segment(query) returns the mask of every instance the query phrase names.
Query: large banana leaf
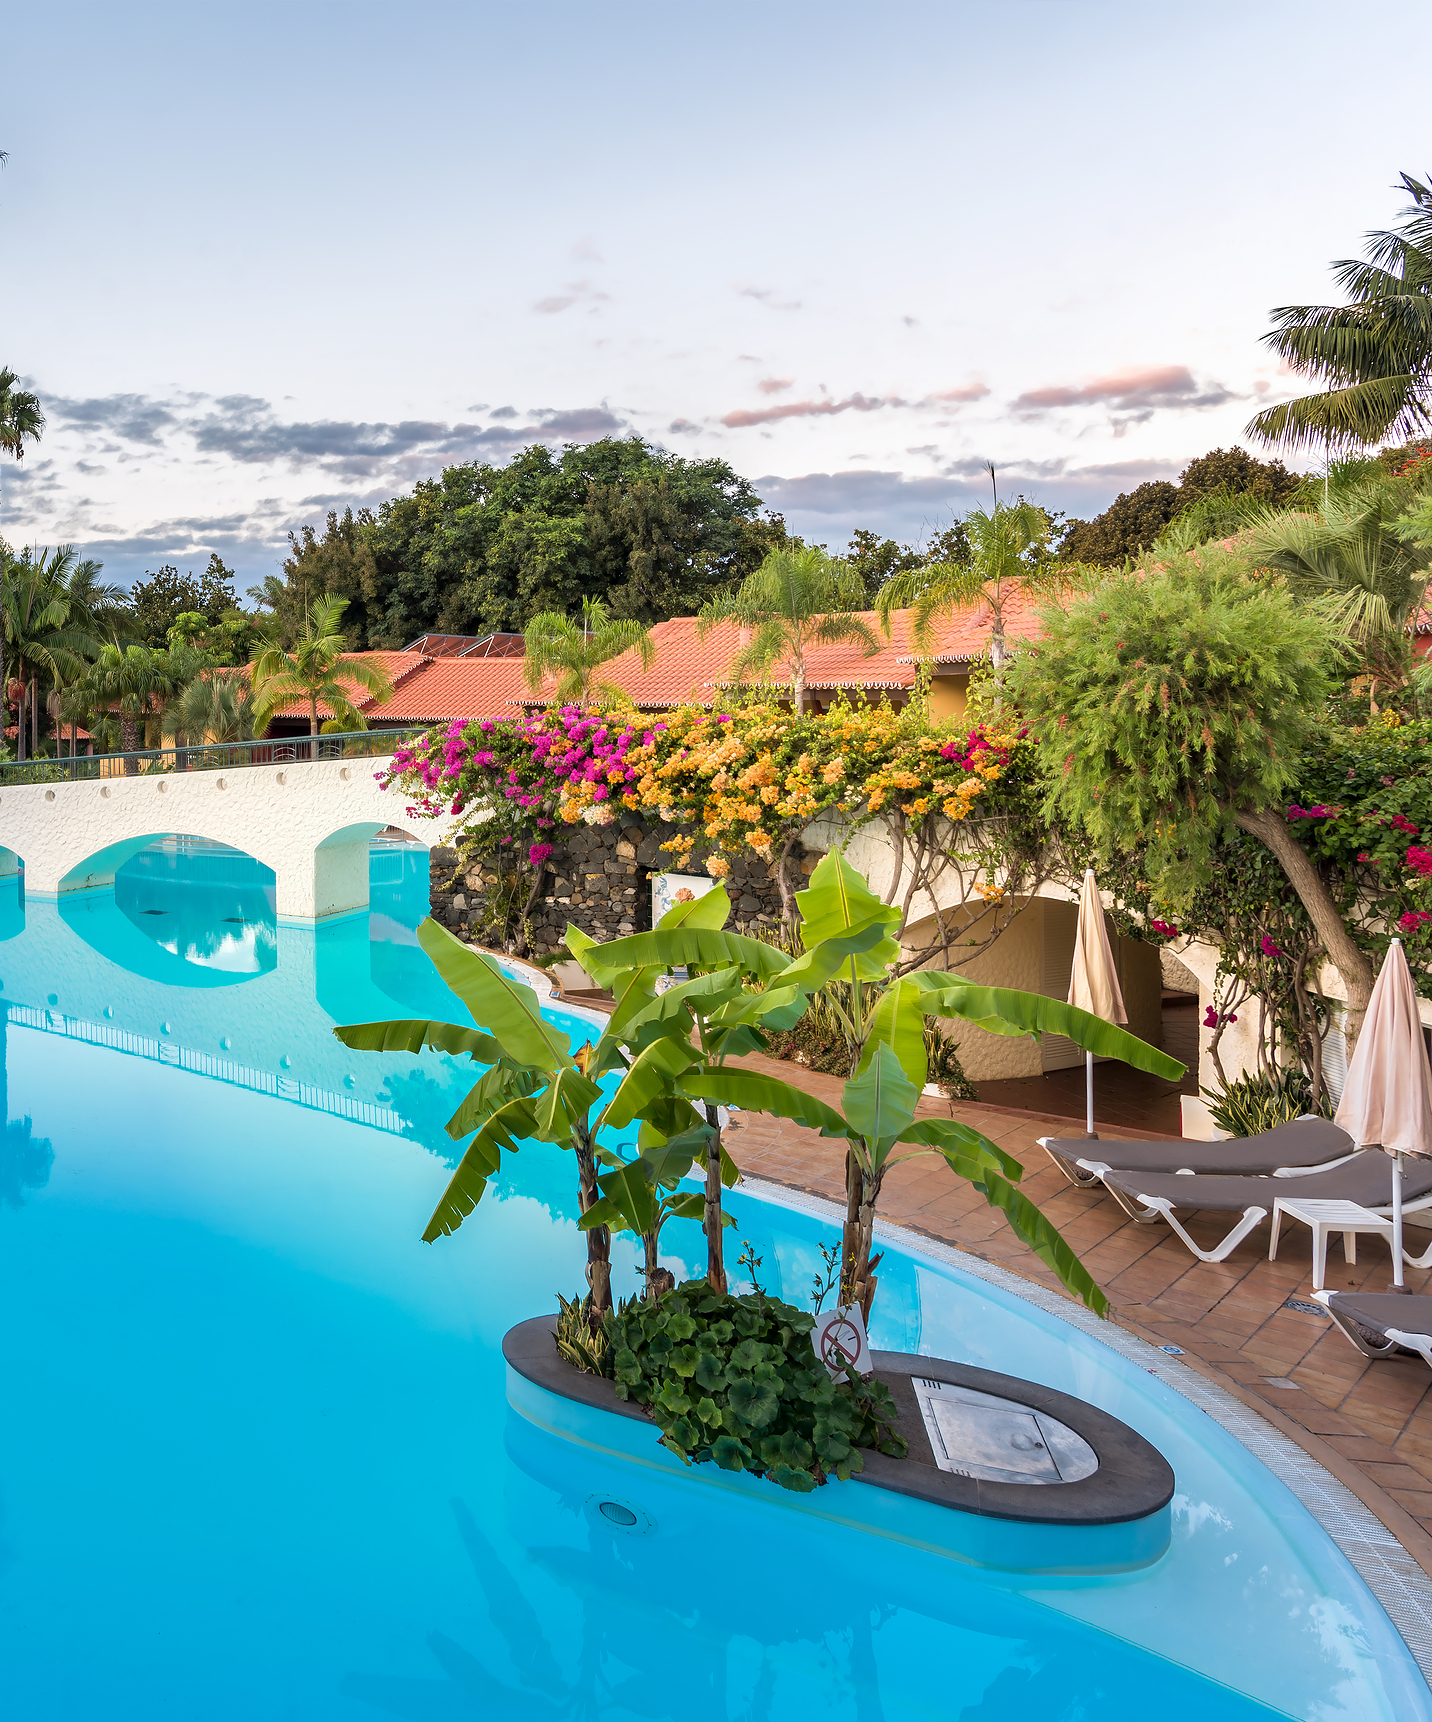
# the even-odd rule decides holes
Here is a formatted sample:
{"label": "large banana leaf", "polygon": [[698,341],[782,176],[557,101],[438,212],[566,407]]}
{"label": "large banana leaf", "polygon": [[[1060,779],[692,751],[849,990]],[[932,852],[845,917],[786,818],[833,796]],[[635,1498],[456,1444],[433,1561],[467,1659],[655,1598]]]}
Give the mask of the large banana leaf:
{"label": "large banana leaf", "polygon": [[484,1071],[465,1097],[445,1127],[447,1134],[457,1141],[479,1128],[488,1117],[511,1099],[530,1096],[548,1082],[547,1074],[527,1068],[515,1068],[506,1064],[496,1064]]}
{"label": "large banana leaf", "polygon": [[[660,1197],[648,1174],[648,1169],[638,1161],[624,1163],[596,1180],[605,1200],[592,1205],[579,1219],[579,1230],[589,1230],[600,1224],[612,1225],[614,1229],[631,1231],[640,1234],[650,1231],[657,1220]],[[614,1212],[616,1218],[608,1217]]]}
{"label": "large banana leaf", "polygon": [[565,1068],[556,1072],[546,1087],[533,1103],[538,1133],[542,1140],[565,1143],[569,1140],[574,1125],[585,1120],[589,1108],[601,1098],[602,1091],[598,1085],[575,1068]]}
{"label": "large banana leaf", "polygon": [[[588,1074],[599,1077],[617,1065],[623,1065],[624,1037],[627,1023],[644,1012],[655,998],[655,981],[666,972],[663,966],[651,965],[623,971],[611,971],[609,976],[598,983],[604,986],[611,985],[614,993],[614,1010],[587,1066]],[[601,970],[602,975],[607,976],[609,971]]]}
{"label": "large banana leaf", "polygon": [[639,1048],[649,1042],[653,1032],[678,1034],[683,1038],[689,1037],[693,1026],[693,1012],[713,1016],[724,1006],[748,997],[742,984],[739,970],[735,965],[695,977],[670,988],[637,1013],[630,1016],[621,1031],[628,1044]]}
{"label": "large banana leaf", "polygon": [[620,967],[610,966],[604,959],[605,946],[569,922],[567,928],[564,942],[573,959],[577,961],[599,988],[611,987]]}
{"label": "large banana leaf", "polygon": [[813,949],[827,938],[836,937],[873,919],[897,925],[902,915],[898,907],[882,903],[863,877],[846,859],[842,851],[835,849],[828,852],[817,865],[806,890],[797,895],[796,901],[801,913],[800,936],[807,949]]}
{"label": "large banana leaf", "polygon": [[489,1030],[513,1063],[551,1071],[571,1062],[569,1037],[543,1019],[534,990],[510,978],[492,959],[469,948],[430,917],[422,922],[418,932],[419,943],[451,990],[457,994],[477,1022]]}
{"label": "large banana leaf", "polygon": [[927,1118],[916,1120],[899,1135],[898,1144],[916,1144],[941,1153],[951,1150],[973,1159],[984,1157],[1011,1182],[1019,1182],[1023,1174],[1022,1164],[981,1133],[952,1119]]}
{"label": "large banana leaf", "polygon": [[689,1042],[672,1036],[661,1036],[642,1050],[630,1066],[603,1114],[602,1123],[609,1128],[619,1129],[628,1124],[657,1097],[674,1089],[677,1078],[699,1060],[699,1056]]}
{"label": "large banana leaf", "polygon": [[1109,1301],[1060,1232],[1031,1200],[983,1162],[964,1158],[956,1149],[949,1149],[944,1156],[953,1171],[980,1190],[989,1204],[1004,1213],[1016,1235],[1052,1269],[1065,1287],[1101,1317],[1108,1313]]}
{"label": "large banana leaf", "polygon": [[808,1007],[808,996],[802,988],[783,984],[759,993],[742,991],[738,995],[709,1013],[708,1022],[716,1028],[731,1028],[742,1024],[757,1023],[775,1032],[781,1032],[795,1025]]}
{"label": "large banana leaf", "polygon": [[887,987],[869,1021],[866,1041],[856,1074],[863,1073],[880,1045],[886,1045],[893,1051],[904,1073],[918,1089],[923,1089],[928,1077],[928,1067],[921,991],[907,981],[901,980]]}
{"label": "large banana leaf", "polygon": [[1059,1000],[1019,990],[976,986],[948,974],[917,971],[906,978],[921,990],[925,1015],[956,1017],[993,1032],[1014,1035],[1050,1033],[1062,1034],[1096,1056],[1114,1058],[1169,1081],[1178,1081],[1184,1074],[1186,1066],[1118,1026]]}
{"label": "large banana leaf", "polygon": [[680,1080],[682,1094],[728,1106],[791,1119],[826,1136],[845,1138],[850,1132],[848,1125],[838,1112],[817,1099],[777,1079],[750,1071],[728,1069],[690,1074]]}
{"label": "large banana leaf", "polygon": [[899,946],[889,935],[889,924],[885,918],[874,918],[822,941],[790,964],[780,975],[781,984],[798,985],[808,991],[814,991],[832,979],[850,979],[852,967],[857,980],[883,980],[890,964],[899,958]]}
{"label": "large banana leaf", "polygon": [[843,1094],[845,1115],[850,1127],[870,1144],[874,1161],[882,1160],[893,1142],[913,1121],[919,1090],[906,1075],[894,1050],[884,1042],[877,1044],[865,1069],[845,1084]]}
{"label": "large banana leaf", "polygon": [[405,1019],[334,1027],[333,1034],[345,1045],[356,1050],[420,1052],[426,1047],[455,1055],[467,1053],[477,1062],[495,1065],[503,1055],[502,1049],[493,1037],[479,1030],[443,1022],[418,1019]]}
{"label": "large banana leaf", "polygon": [[658,923],[659,930],[667,930],[682,926],[715,930],[723,928],[729,918],[731,906],[729,896],[724,886],[719,883],[703,896],[672,904]]}
{"label": "large banana leaf", "polygon": [[498,1169],[502,1151],[516,1152],[522,1140],[534,1138],[536,1123],[531,1099],[520,1097],[508,1102],[486,1120],[466,1150],[423,1234],[423,1240],[432,1243],[440,1236],[454,1233],[481,1200],[488,1180]]}
{"label": "large banana leaf", "polygon": [[785,969],[789,960],[786,954],[763,942],[738,934],[698,927],[680,927],[635,934],[602,945],[602,965],[610,971],[653,964],[668,968],[691,965],[707,969],[735,964],[765,979]]}

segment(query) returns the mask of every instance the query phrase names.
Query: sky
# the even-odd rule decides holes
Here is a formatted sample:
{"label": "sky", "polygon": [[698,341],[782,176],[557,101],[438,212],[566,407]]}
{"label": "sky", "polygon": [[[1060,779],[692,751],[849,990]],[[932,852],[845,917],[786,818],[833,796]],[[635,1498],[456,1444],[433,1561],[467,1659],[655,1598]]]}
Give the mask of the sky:
{"label": "sky", "polygon": [[375,506],[459,460],[507,461],[521,446],[633,434],[683,455],[724,458],[795,531],[839,551],[857,526],[919,544],[998,487],[1086,519],[1146,478],[1175,478],[1192,456],[1239,442],[1254,411],[1299,390],[1260,343],[1272,306],[1331,297],[1328,264],[1398,217],[1397,174],[1432,170],[1423,85],[1432,13],[1399,12],[1395,43],[1345,4],[1053,3],[746,3],[306,4],[65,5],[6,8],[0,120],[0,357],[40,396],[48,421],[40,446],[0,471],[0,533],[14,545],[73,543],[124,584],[165,562],[200,570],[216,550],[248,586],[279,570],[290,530],[346,506]]}

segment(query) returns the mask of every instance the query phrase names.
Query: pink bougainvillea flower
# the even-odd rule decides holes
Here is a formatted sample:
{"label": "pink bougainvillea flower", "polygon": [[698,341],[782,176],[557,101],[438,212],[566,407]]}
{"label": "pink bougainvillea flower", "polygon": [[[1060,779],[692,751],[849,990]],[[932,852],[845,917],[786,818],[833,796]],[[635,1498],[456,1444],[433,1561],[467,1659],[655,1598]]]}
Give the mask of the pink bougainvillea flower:
{"label": "pink bougainvillea flower", "polygon": [[1409,866],[1418,874],[1425,877],[1432,874],[1432,851],[1414,845],[1409,847],[1406,853],[1406,859]]}
{"label": "pink bougainvillea flower", "polygon": [[553,846],[549,843],[535,843],[530,846],[528,858],[530,864],[534,869],[543,865],[553,852]]}
{"label": "pink bougainvillea flower", "polygon": [[1272,957],[1286,955],[1270,936],[1265,934],[1260,942],[1263,955]]}
{"label": "pink bougainvillea flower", "polygon": [[1406,913],[1399,918],[1398,925],[1403,932],[1409,934],[1416,933],[1422,925],[1428,922],[1432,922],[1432,913],[1421,910],[1413,910]]}
{"label": "pink bougainvillea flower", "polygon": [[1420,834],[1420,828],[1401,814],[1392,816],[1391,823],[1392,827],[1409,835],[1416,835]]}

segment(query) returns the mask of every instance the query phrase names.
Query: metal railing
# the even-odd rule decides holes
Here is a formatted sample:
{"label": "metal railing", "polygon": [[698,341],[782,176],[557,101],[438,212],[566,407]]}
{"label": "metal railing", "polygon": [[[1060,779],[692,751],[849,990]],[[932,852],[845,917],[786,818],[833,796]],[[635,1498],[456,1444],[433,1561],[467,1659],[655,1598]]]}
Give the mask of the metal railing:
{"label": "metal railing", "polygon": [[332,760],[386,757],[400,743],[425,733],[425,725],[230,743],[201,744],[132,752],[36,758],[22,762],[0,763],[0,786],[77,781]]}

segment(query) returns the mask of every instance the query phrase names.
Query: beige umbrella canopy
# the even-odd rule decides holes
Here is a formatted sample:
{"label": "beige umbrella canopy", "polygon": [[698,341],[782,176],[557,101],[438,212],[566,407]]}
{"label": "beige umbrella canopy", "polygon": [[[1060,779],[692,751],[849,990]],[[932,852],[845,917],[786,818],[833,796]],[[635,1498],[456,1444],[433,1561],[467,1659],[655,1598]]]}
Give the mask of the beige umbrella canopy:
{"label": "beige umbrella canopy", "polygon": [[1379,972],[1346,1077],[1335,1120],[1361,1146],[1380,1145],[1394,1157],[1393,1196],[1393,1232],[1394,1286],[1403,1286],[1401,1156],[1407,1152],[1432,1157],[1432,1078],[1419,1015],[1417,994],[1400,939],[1393,939]]}
{"label": "beige umbrella canopy", "polygon": [[[1075,949],[1067,1003],[1117,1025],[1128,1022],[1106,926],[1104,912],[1093,870],[1087,868],[1081,888]],[[1093,1053],[1086,1051],[1086,1126],[1088,1136],[1094,1136]]]}

